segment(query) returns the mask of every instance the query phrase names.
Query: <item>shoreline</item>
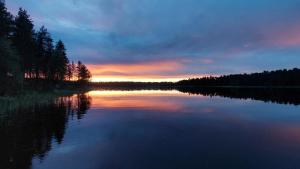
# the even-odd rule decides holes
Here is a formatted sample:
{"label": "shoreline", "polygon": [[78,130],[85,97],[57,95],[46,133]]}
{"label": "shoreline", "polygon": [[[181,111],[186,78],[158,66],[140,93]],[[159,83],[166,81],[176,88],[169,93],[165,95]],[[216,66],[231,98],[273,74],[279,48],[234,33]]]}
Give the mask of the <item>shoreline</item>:
{"label": "shoreline", "polygon": [[14,111],[21,109],[26,109],[31,108],[38,105],[45,105],[49,104],[55,99],[60,97],[64,97],[71,96],[77,93],[82,93],[88,91],[86,90],[72,90],[68,89],[64,90],[56,90],[56,89],[52,91],[41,91],[43,92],[37,91],[28,91],[20,94],[14,95],[0,96],[0,107],[1,105],[0,113],[2,113]]}
{"label": "shoreline", "polygon": [[252,90],[258,90],[258,92],[265,91],[275,91],[273,92],[279,91],[284,93],[286,89],[286,94],[290,94],[290,92],[294,90],[296,91],[300,90],[300,86],[194,86],[186,86],[173,84],[173,86],[161,86],[153,84],[150,86],[134,86],[136,87],[122,86],[123,85],[117,86],[115,85],[110,87],[106,86],[96,85],[98,86],[88,86],[81,88],[76,88],[54,89],[46,91],[39,91],[31,90],[25,91],[16,95],[12,95],[0,96],[0,107],[1,105],[0,113],[8,112],[17,110],[30,108],[39,105],[43,105],[51,103],[55,99],[61,97],[67,96],[71,96],[78,93],[85,93],[89,91],[96,90],[121,90],[125,91],[140,90],[176,90],[182,92],[189,92],[191,93],[207,89],[208,90],[213,90],[213,89],[226,91],[235,90],[243,90],[247,91],[247,89]]}

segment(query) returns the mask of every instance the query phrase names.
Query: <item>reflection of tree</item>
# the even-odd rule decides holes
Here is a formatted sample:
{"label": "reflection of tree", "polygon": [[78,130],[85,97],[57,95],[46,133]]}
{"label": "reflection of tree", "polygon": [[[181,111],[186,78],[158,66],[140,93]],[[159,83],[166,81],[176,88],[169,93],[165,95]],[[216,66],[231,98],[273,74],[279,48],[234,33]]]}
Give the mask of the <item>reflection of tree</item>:
{"label": "reflection of tree", "polygon": [[72,120],[75,114],[77,117],[77,119],[82,119],[84,114],[86,114],[86,112],[89,108],[90,110],[91,102],[91,97],[85,94],[77,94],[71,97],[66,98],[65,97],[68,108],[68,109],[67,113],[72,117]]}
{"label": "reflection of tree", "polygon": [[300,89],[292,88],[216,88],[212,87],[192,88],[188,88],[180,87],[182,88],[178,88],[178,90],[185,93],[208,96],[219,96],[232,98],[247,99],[260,100],[266,102],[272,102],[282,104],[289,104],[300,105]]}
{"label": "reflection of tree", "polygon": [[32,158],[37,157],[42,160],[51,148],[51,144],[53,139],[59,144],[63,142],[66,126],[69,120],[68,116],[76,114],[79,119],[83,118],[83,114],[90,108],[91,98],[83,94],[78,94],[71,97],[65,97],[59,98],[46,106],[38,105],[31,109],[25,110],[21,110],[15,113],[9,114],[4,117],[0,117],[0,133],[1,137],[0,142],[0,167],[6,169],[16,168],[17,169],[30,168]]}

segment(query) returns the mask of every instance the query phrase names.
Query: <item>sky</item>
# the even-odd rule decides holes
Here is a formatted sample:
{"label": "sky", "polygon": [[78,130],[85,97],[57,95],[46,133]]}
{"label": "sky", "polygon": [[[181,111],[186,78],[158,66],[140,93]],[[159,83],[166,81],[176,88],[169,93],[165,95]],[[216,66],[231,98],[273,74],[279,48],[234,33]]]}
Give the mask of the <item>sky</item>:
{"label": "sky", "polygon": [[65,42],[70,60],[81,60],[86,64],[93,74],[93,81],[174,81],[194,77],[240,73],[246,73],[287,68],[299,67],[300,63],[300,0],[6,0],[7,7],[14,15],[20,6],[28,11],[38,30],[43,24],[48,28],[55,40],[61,39]]}

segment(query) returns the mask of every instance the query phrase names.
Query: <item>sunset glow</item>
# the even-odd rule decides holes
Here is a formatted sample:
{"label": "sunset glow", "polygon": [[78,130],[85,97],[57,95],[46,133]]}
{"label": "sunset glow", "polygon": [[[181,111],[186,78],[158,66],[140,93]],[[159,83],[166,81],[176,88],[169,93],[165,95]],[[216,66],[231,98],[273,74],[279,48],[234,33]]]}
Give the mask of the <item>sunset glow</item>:
{"label": "sunset glow", "polygon": [[156,82],[167,81],[173,82],[178,80],[209,75],[219,75],[241,73],[260,72],[266,70],[273,70],[285,68],[290,69],[299,66],[300,60],[300,26],[299,19],[300,13],[298,0],[287,0],[274,3],[269,0],[259,0],[219,1],[215,0],[205,1],[193,0],[181,1],[141,0],[137,1],[125,0],[66,0],[62,1],[58,0],[44,1],[28,0],[24,1],[16,0],[7,0],[7,7],[13,14],[17,13],[19,7],[23,7],[29,11],[37,29],[45,24],[57,42],[58,37],[65,42],[70,60],[75,62],[79,60],[88,65],[93,75],[92,81],[96,82],[123,81],[152,81]]}
{"label": "sunset glow", "polygon": [[175,82],[184,79],[195,77],[202,77],[207,75],[201,74],[178,74],[175,72],[183,68],[183,65],[178,63],[175,61],[158,61],[156,62],[152,62],[132,64],[104,64],[92,65],[94,64],[87,65],[93,75],[92,82],[122,82],[126,81],[145,82]]}
{"label": "sunset glow", "polygon": [[300,23],[297,24],[293,24],[290,28],[286,28],[286,29],[287,30],[274,33],[274,37],[275,36],[277,37],[273,40],[273,44],[274,44],[280,47],[287,47],[285,46],[291,47],[295,47],[300,46]]}
{"label": "sunset glow", "polygon": [[300,11],[300,0],[47,0],[0,0],[0,150],[0,169],[183,169],[300,169]]}
{"label": "sunset glow", "polygon": [[178,77],[174,77],[166,76],[168,77],[160,76],[150,76],[152,75],[146,76],[112,76],[106,75],[108,76],[101,75],[103,76],[99,76],[95,75],[97,76],[93,76],[91,81],[94,82],[130,82],[128,81],[137,82],[176,82],[185,79],[187,79],[195,77],[202,77],[201,75],[197,76],[190,75],[186,75]]}

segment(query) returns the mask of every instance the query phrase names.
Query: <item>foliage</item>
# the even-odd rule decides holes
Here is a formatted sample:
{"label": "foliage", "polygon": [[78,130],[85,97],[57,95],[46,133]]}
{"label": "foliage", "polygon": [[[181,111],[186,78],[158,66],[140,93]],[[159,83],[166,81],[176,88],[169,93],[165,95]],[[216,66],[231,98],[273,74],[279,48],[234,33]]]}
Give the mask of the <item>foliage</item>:
{"label": "foliage", "polygon": [[17,50],[21,60],[21,69],[25,76],[25,74],[27,74],[31,75],[34,60],[33,56],[35,55],[35,51],[34,49],[35,47],[34,32],[33,28],[34,26],[31,20],[29,14],[28,16],[27,11],[20,8],[18,14],[15,19],[13,32],[12,37],[13,42]]}
{"label": "foliage", "polygon": [[91,74],[89,70],[88,70],[86,66],[79,61],[77,65],[77,73],[78,81],[82,82],[86,82],[90,80],[91,76]]}
{"label": "foliage", "polygon": [[[91,74],[85,65],[79,61],[80,65],[76,66],[73,61],[70,65],[67,55],[65,44],[60,40],[55,44],[48,30],[43,26],[36,32],[34,29],[34,24],[26,10],[20,8],[16,17],[9,13],[6,8],[4,3],[0,2],[0,88],[0,95],[8,91],[9,88],[14,90],[16,85],[22,84],[24,78],[27,79],[34,79],[38,83],[42,80],[48,83],[49,81],[53,83],[60,83],[66,80],[75,80],[75,75],[78,81],[82,82],[82,81],[86,82],[91,78]],[[17,87],[20,89],[23,87]],[[14,85],[7,85],[12,84]]]}
{"label": "foliage", "polygon": [[19,88],[23,81],[22,74],[20,68],[19,58],[15,51],[12,47],[11,44],[8,39],[1,37],[3,38],[0,37],[0,83],[0,94],[4,94],[8,92],[10,92]]}
{"label": "foliage", "polygon": [[265,71],[261,73],[243,74],[227,75],[219,77],[208,77],[200,78],[185,80],[178,82],[179,85],[184,86],[300,86],[300,69],[294,68],[295,69],[288,70],[284,69],[284,70],[269,71]]}
{"label": "foliage", "polygon": [[35,67],[35,77],[38,79],[42,77],[46,79],[51,79],[50,76],[51,76],[50,69],[50,61],[52,57],[54,48],[53,45],[53,41],[50,35],[50,34],[44,26],[43,25],[37,33],[36,37],[37,55],[36,53]]}
{"label": "foliage", "polygon": [[55,67],[56,68],[52,71],[56,74],[55,75],[54,79],[57,80],[64,80],[67,75],[68,71],[67,73],[69,61],[66,54],[66,51],[64,43],[60,40],[59,40],[56,45],[54,52],[54,58],[53,56],[54,61],[51,65]]}
{"label": "foliage", "polygon": [[13,17],[7,10],[4,3],[0,2],[0,37],[8,37],[12,30],[13,26]]}

